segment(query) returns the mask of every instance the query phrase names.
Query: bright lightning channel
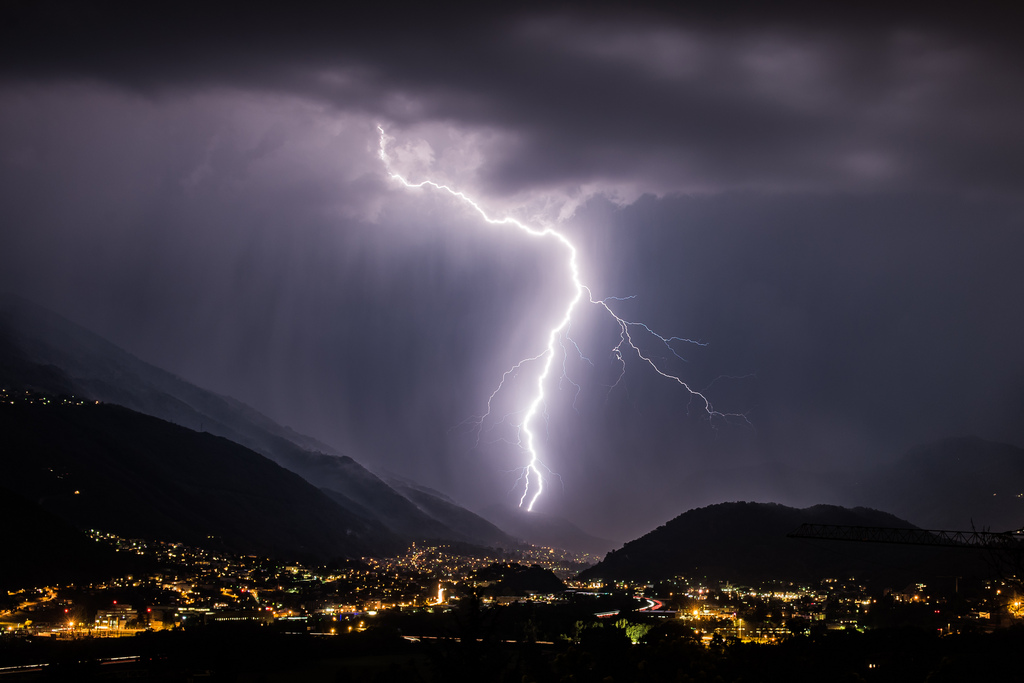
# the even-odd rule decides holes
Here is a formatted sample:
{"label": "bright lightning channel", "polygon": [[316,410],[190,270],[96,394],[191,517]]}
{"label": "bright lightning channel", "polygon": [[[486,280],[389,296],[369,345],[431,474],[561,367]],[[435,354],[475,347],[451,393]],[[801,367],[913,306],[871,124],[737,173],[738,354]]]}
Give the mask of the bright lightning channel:
{"label": "bright lightning channel", "polygon": [[[631,330],[641,329],[658,339],[674,357],[686,361],[671,344],[677,342],[705,346],[702,342],[676,337],[665,337],[656,333],[644,323],[628,321],[615,313],[608,302],[629,300],[634,297],[608,297],[604,299],[594,299],[591,290],[580,279],[576,247],[564,234],[550,227],[536,228],[511,217],[493,218],[473,199],[462,192],[428,179],[414,182],[393,171],[387,149],[389,138],[380,125],[379,156],[389,176],[409,188],[430,187],[447,193],[475,210],[485,222],[494,225],[510,226],[534,238],[551,238],[566,251],[566,265],[575,291],[565,304],[564,312],[557,324],[548,331],[546,348],[536,355],[519,361],[503,374],[502,379],[487,400],[487,412],[473,422],[480,428],[491,413],[492,404],[509,377],[515,375],[525,363],[542,359],[542,368],[537,377],[535,393],[526,408],[518,427],[518,445],[528,454],[528,462],[520,471],[524,488],[518,505],[530,511],[543,492],[545,480],[541,468],[556,476],[542,463],[533,424],[545,403],[545,387],[559,348],[563,355],[563,377],[566,340],[579,352],[579,347],[568,335],[573,313],[585,295],[588,302],[604,309],[620,327],[619,341],[611,351],[621,365],[621,371],[612,389],[621,382],[625,372],[624,345],[628,347],[658,374],[679,384],[703,409],[709,420],[716,418],[737,418],[747,423],[745,415],[717,412],[704,394],[691,388],[684,380],[659,367],[655,360],[641,350],[634,341]],[[580,352],[582,360],[591,362]],[[569,380],[577,389],[578,396],[579,386]]]}

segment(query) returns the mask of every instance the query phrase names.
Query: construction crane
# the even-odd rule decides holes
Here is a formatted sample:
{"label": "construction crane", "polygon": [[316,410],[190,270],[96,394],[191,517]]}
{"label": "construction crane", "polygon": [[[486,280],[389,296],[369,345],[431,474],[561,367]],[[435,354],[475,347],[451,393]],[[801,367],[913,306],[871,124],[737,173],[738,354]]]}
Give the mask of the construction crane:
{"label": "construction crane", "polygon": [[1024,550],[1024,529],[1005,532],[932,530],[912,528],[901,528],[837,525],[806,523],[786,535],[791,538],[799,538],[894,544],[940,546],[948,547],[1020,551]]}
{"label": "construction crane", "polygon": [[[786,536],[792,538],[929,546],[983,550],[988,551],[989,570],[1004,583],[1020,589],[1024,570],[1024,528],[1005,532],[935,530],[908,528],[832,525],[826,524],[804,523]],[[1006,609],[1010,616],[1019,619],[1021,615],[1021,601],[1013,603],[1007,602]],[[959,577],[954,577],[957,581],[957,592],[959,592]]]}

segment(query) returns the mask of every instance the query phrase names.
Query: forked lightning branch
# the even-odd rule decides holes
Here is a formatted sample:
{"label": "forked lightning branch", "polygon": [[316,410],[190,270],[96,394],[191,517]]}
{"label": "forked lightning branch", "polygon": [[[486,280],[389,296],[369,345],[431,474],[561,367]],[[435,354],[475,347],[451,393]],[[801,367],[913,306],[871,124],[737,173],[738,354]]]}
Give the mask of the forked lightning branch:
{"label": "forked lightning branch", "polygon": [[543,463],[537,436],[537,420],[541,417],[555,359],[566,354],[566,343],[578,350],[577,345],[567,336],[574,315],[581,302],[603,308],[619,327],[619,340],[611,350],[621,367],[615,386],[621,381],[626,369],[624,353],[627,348],[660,375],[675,382],[691,395],[709,418],[738,418],[746,422],[746,418],[741,414],[718,412],[704,394],[691,388],[686,381],[662,368],[649,354],[645,354],[632,338],[634,333],[647,334],[660,341],[673,356],[681,358],[671,343],[680,342],[702,345],[698,342],[677,337],[665,337],[656,333],[645,324],[626,320],[614,312],[610,302],[624,300],[614,297],[595,299],[590,288],[581,281],[576,248],[566,235],[550,226],[534,227],[511,217],[492,218],[479,203],[464,193],[430,179],[410,180],[393,171],[387,149],[390,139],[382,127],[377,126],[380,133],[379,154],[389,176],[409,188],[429,188],[446,193],[474,210],[486,224],[505,226],[523,233],[526,238],[548,240],[554,249],[564,251],[564,264],[573,285],[571,294],[565,301],[561,317],[547,332],[545,345],[536,355],[519,360],[505,373],[488,399],[486,413],[474,420],[479,430],[490,415],[493,400],[504,389],[506,380],[528,363],[539,362],[540,369],[536,376],[534,389],[527,404],[513,414],[523,415],[517,426],[518,444],[525,454],[527,462],[520,468],[522,492],[518,504],[530,511],[545,489],[545,477],[541,470],[550,471]]}

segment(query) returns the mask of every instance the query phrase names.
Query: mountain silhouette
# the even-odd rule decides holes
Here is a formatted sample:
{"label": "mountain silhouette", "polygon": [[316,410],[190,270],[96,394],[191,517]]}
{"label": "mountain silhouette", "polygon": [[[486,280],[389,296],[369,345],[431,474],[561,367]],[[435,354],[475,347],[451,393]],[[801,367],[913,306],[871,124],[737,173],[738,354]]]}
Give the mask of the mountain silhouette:
{"label": "mountain silhouette", "polygon": [[49,513],[82,529],[99,529],[126,537],[173,541],[210,548],[317,560],[387,554],[403,548],[404,542],[382,524],[345,511],[316,487],[257,453],[221,437],[191,430],[110,404],[61,405],[17,402],[0,405],[0,431],[3,441],[0,480]]}
{"label": "mountain silhouette", "polygon": [[769,580],[814,581],[826,578],[852,578],[898,584],[938,575],[969,575],[986,571],[984,553],[974,550],[891,545],[788,538],[787,534],[804,523],[905,528],[913,526],[908,522],[879,510],[822,505],[799,509],[772,503],[730,502],[690,510],[643,536],[608,554],[603,561],[580,574],[581,578],[591,580],[661,580],[677,576],[751,582]]}

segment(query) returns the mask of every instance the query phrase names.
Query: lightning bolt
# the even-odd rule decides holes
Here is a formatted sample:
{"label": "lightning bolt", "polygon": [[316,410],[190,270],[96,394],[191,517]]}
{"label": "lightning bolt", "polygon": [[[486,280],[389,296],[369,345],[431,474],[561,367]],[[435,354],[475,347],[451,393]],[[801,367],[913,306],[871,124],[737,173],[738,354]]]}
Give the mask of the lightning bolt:
{"label": "lightning bolt", "polygon": [[387,149],[389,137],[379,125],[379,156],[390,178],[409,188],[429,187],[448,194],[473,209],[486,223],[516,229],[533,238],[550,239],[565,251],[565,264],[573,285],[572,294],[565,303],[562,316],[548,332],[544,351],[519,361],[504,373],[497,387],[488,397],[486,414],[468,421],[480,429],[491,412],[494,399],[501,391],[509,377],[516,375],[525,364],[540,360],[541,368],[537,375],[533,397],[522,412],[522,418],[518,425],[518,445],[526,452],[529,461],[520,470],[520,477],[514,486],[522,482],[523,490],[518,505],[530,511],[544,490],[545,479],[541,469],[558,478],[541,460],[534,422],[541,415],[545,400],[545,388],[560,348],[563,360],[563,376],[576,388],[573,404],[581,388],[565,374],[566,343],[570,344],[583,360],[592,365],[590,359],[583,355],[575,341],[568,336],[574,311],[584,299],[590,304],[602,307],[620,328],[619,341],[611,351],[621,365],[621,373],[612,388],[618,385],[625,373],[624,346],[628,348],[658,374],[679,384],[703,410],[710,421],[720,418],[727,420],[734,418],[750,424],[744,414],[718,412],[702,392],[693,389],[681,378],[661,368],[651,356],[643,352],[634,339],[634,333],[641,331],[657,339],[675,357],[685,362],[685,358],[677,352],[673,342],[702,346],[706,343],[678,337],[665,337],[655,332],[644,323],[627,320],[615,313],[609,302],[632,300],[633,296],[595,299],[590,288],[580,279],[576,247],[564,234],[551,227],[534,227],[511,217],[493,218],[473,199],[461,191],[429,179],[414,182],[393,171]]}

